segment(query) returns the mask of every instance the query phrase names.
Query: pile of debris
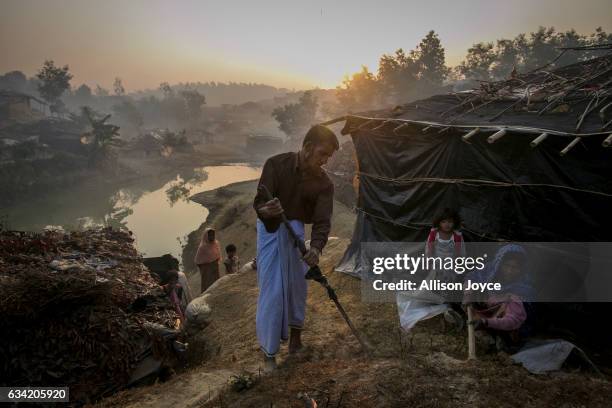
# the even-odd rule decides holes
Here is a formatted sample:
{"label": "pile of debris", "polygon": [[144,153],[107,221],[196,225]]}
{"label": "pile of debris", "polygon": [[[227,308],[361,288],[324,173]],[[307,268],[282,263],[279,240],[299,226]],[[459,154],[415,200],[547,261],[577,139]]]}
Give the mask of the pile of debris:
{"label": "pile of debris", "polygon": [[129,233],[104,228],[79,232],[47,231],[40,233],[0,231],[0,309],[3,319],[0,335],[0,385],[23,386],[27,385],[70,386],[71,401],[90,401],[109,394],[127,385],[134,370],[141,360],[153,353],[168,353],[153,335],[150,327],[174,328],[178,317],[167,298],[144,265],[133,245],[133,239]]}

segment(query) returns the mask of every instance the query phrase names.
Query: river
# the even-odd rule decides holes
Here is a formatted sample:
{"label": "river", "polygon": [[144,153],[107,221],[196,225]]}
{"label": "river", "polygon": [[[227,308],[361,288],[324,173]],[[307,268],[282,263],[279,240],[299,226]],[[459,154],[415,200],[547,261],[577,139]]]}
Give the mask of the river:
{"label": "river", "polygon": [[198,167],[188,174],[177,174],[174,179],[164,182],[161,188],[159,182],[140,183],[129,187],[114,189],[107,187],[85,186],[68,191],[58,192],[35,201],[30,200],[12,208],[1,209],[2,222],[9,228],[17,230],[37,231],[54,226],[66,229],[77,229],[109,225],[119,228],[129,229],[135,236],[137,249],[146,256],[158,256],[169,253],[181,260],[182,247],[187,235],[205,222],[209,212],[205,207],[188,199],[192,195],[200,192],[212,190],[229,184],[258,178],[262,168],[239,164]]}

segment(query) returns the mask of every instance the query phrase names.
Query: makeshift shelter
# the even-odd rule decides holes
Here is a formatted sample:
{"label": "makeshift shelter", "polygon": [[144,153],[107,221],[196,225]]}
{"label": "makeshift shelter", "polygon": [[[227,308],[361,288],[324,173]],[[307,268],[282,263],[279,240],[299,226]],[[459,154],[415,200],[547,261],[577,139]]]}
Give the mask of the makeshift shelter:
{"label": "makeshift shelter", "polygon": [[612,129],[610,118],[612,114],[612,56],[608,55],[551,71],[541,69],[498,82],[483,82],[480,88],[472,91],[437,96],[391,109],[341,117],[325,124],[346,121],[342,133],[351,135],[356,150],[356,170],[359,180],[357,204],[358,217],[352,242],[337,270],[356,276],[360,275],[359,255],[361,242],[400,241],[420,241],[425,239],[435,210],[444,207],[458,208],[463,219],[463,231],[468,241],[506,241],[573,242],[608,241],[612,223],[609,213],[612,203]]}
{"label": "makeshift shelter", "polygon": [[[360,264],[361,242],[425,241],[436,209],[447,207],[457,208],[463,220],[463,234],[467,241],[566,242],[608,242],[612,223],[609,213],[612,203],[612,54],[551,71],[543,68],[499,82],[485,82],[476,90],[433,97],[385,110],[338,118],[323,124],[345,122],[342,133],[351,135],[355,149],[356,174],[358,178],[357,219],[352,241],[336,270],[358,277],[364,272]],[[539,320],[547,326],[568,329],[583,344],[588,343],[606,351],[606,365],[612,363],[608,348],[612,330],[595,323],[608,319],[611,303],[539,303]]]}

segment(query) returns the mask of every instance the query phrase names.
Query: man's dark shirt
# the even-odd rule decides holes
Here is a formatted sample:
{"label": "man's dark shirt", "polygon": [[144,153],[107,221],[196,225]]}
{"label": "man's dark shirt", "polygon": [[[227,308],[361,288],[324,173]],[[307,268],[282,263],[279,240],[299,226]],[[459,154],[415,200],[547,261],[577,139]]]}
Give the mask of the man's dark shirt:
{"label": "man's dark shirt", "polygon": [[[274,197],[278,197],[288,220],[299,220],[307,224],[313,224],[311,238],[311,246],[322,250],[327,241],[331,226],[331,219],[333,208],[333,198],[334,186],[324,170],[320,169],[319,173],[313,174],[301,170],[298,153],[290,152],[276,155],[270,158],[265,162],[259,184],[264,184]],[[282,221],[280,216],[265,220],[258,215],[268,231],[275,231]],[[256,210],[267,201],[259,190],[254,201],[254,206]]]}

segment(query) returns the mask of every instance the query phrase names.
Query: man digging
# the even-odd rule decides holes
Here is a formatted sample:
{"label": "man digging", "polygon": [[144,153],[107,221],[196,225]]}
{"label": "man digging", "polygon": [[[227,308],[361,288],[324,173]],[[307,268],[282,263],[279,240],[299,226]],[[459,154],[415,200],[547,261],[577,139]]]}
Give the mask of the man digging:
{"label": "man digging", "polygon": [[[281,340],[289,340],[289,354],[295,353],[302,347],[301,332],[304,323],[307,286],[305,275],[309,267],[318,264],[320,254],[327,241],[330,230],[333,205],[333,184],[322,167],[340,146],[334,133],[326,127],[317,124],[306,133],[301,151],[278,154],[268,159],[264,165],[258,187],[265,186],[275,199],[267,200],[259,187],[254,202],[254,207],[257,213],[257,268],[259,293],[256,318],[256,328],[258,340],[265,355],[265,369],[270,370],[276,367],[275,355],[279,352]],[[298,236],[304,239],[304,224],[312,224],[310,248],[303,257],[289,235],[287,228],[283,225],[281,216],[283,212]]]}

